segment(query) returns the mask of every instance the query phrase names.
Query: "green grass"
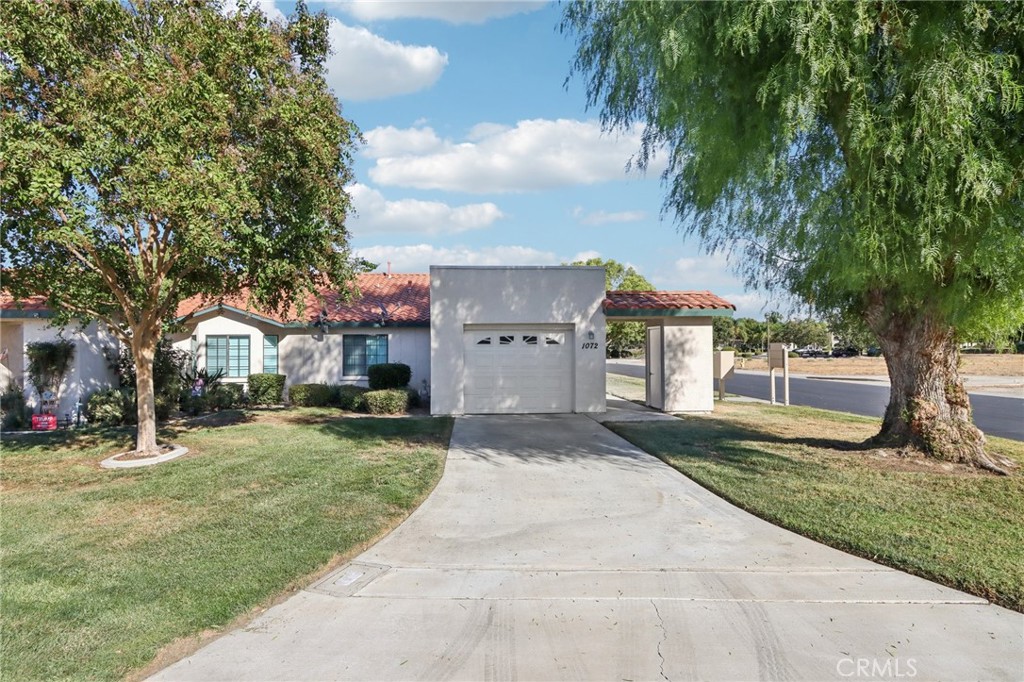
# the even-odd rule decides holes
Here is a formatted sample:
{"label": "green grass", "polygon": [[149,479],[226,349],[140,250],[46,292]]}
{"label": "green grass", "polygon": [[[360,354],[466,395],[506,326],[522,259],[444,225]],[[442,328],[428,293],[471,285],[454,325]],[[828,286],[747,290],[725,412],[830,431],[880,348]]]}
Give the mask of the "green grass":
{"label": "green grass", "polygon": [[607,393],[626,400],[642,402],[646,400],[646,385],[644,379],[609,373],[606,376],[606,389]]}
{"label": "green grass", "polygon": [[3,437],[0,542],[2,574],[2,674],[4,679],[119,679],[149,664],[161,648],[175,640],[224,626],[285,591],[302,585],[337,558],[350,554],[401,520],[427,495],[440,477],[451,427],[450,419],[337,419],[337,411],[308,409],[253,416],[236,413],[242,424],[198,426],[162,436],[193,449],[186,458],[144,469],[112,471],[98,469],[100,459],[130,446],[130,433],[122,431]]}
{"label": "green grass", "polygon": [[[717,403],[715,414],[669,422],[627,423],[609,425],[615,432],[727,500],[767,520],[834,547],[972,593],[1018,611],[1024,611],[1024,474],[1001,477],[958,466],[867,448],[861,443],[878,431],[879,420],[807,408],[779,407],[748,403]],[[989,449],[1024,465],[1024,443],[991,437]]]}

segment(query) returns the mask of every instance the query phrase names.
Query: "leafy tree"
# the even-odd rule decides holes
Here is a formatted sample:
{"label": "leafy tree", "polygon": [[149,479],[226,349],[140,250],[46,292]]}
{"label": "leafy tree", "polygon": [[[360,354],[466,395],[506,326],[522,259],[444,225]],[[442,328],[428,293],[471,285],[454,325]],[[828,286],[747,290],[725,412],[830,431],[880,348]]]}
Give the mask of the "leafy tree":
{"label": "leafy tree", "polygon": [[26,354],[28,361],[27,371],[31,381],[42,400],[47,392],[52,393],[55,398],[59,396],[64,379],[72,367],[76,351],[75,343],[65,338],[59,338],[53,341],[41,341],[31,342],[26,345]]}
{"label": "leafy tree", "polygon": [[350,202],[343,188],[350,178],[351,152],[359,131],[343,117],[323,78],[328,45],[326,16],[310,14],[301,2],[288,26],[274,23],[250,6],[225,15],[216,2],[160,0],[5,1],[0,17],[0,208],[4,286],[15,296],[46,295],[61,324],[74,318],[102,320],[130,350],[137,368],[138,419],[137,452],[156,450],[153,361],[164,321],[174,316],[180,300],[198,294],[215,297],[248,287],[256,303],[269,309],[287,310],[326,282],[344,289],[352,271],[344,221]]}
{"label": "leafy tree", "polygon": [[786,343],[793,344],[798,347],[816,346],[823,348],[830,345],[830,336],[827,324],[811,319],[789,319],[784,322],[776,333],[775,340]]}
{"label": "leafy tree", "polygon": [[574,71],[586,77],[590,104],[599,105],[607,128],[643,127],[643,141],[636,160],[644,168],[655,153],[667,152],[666,207],[685,231],[698,233],[709,248],[738,248],[748,283],[784,287],[824,315],[837,312],[864,320],[884,351],[891,381],[890,401],[876,442],[897,446],[914,445],[937,457],[1006,471],[985,452],[983,435],[971,422],[970,404],[957,369],[957,336],[1012,329],[1024,321],[1024,107],[1024,5],[1017,3],[953,2],[741,3],[611,2],[574,1],[566,6],[562,28],[579,36]]}
{"label": "leafy tree", "polygon": [[[576,266],[601,266],[605,268],[606,278],[606,289],[610,291],[652,291],[655,287],[631,266],[622,264],[612,259],[591,258],[587,260],[569,263]],[[621,357],[624,352],[634,351],[645,346],[645,322],[615,322],[608,325],[607,333],[607,353],[609,357]]]}

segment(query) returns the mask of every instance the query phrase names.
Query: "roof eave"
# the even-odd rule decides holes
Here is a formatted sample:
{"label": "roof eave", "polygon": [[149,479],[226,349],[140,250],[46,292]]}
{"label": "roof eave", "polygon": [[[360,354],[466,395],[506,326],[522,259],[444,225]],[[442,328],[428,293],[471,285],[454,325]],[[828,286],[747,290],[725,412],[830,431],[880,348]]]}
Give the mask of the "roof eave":
{"label": "roof eave", "polygon": [[604,308],[605,317],[648,318],[695,317],[733,317],[735,310],[726,308],[686,309],[658,309],[636,308]]}

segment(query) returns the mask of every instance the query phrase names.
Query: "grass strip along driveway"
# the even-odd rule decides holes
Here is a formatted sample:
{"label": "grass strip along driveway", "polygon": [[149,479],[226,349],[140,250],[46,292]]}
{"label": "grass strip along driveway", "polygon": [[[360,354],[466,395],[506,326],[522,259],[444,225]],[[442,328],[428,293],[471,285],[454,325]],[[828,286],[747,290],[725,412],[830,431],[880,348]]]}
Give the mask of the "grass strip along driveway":
{"label": "grass strip along driveway", "polygon": [[[762,404],[718,402],[713,414],[665,422],[608,424],[612,430],[727,500],[771,522],[841,550],[990,599],[1006,607],[1024,612],[1024,474],[1002,477],[955,465],[906,456],[891,450],[865,448],[861,443],[878,431],[877,419],[807,408],[775,407]],[[992,450],[1024,465],[1024,443],[994,438],[989,443]]]}
{"label": "grass strip along driveway", "polygon": [[2,461],[2,642],[3,678],[15,680],[75,678],[118,679],[146,667],[161,648],[176,640],[223,627],[286,590],[299,587],[333,561],[351,554],[402,520],[429,493],[441,475],[451,427],[451,419],[338,418],[337,411],[309,409],[274,413],[234,414],[234,424],[198,426],[162,435],[192,449],[189,457],[143,469],[108,471],[97,467],[103,457],[131,446],[131,434],[123,431],[4,437]]}

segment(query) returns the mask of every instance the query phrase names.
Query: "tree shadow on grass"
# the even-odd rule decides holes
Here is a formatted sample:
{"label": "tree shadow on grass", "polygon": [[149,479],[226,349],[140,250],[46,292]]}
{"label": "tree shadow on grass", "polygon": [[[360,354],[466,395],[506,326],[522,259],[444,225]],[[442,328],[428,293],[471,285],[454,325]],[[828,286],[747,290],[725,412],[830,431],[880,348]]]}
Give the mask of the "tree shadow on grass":
{"label": "tree shadow on grass", "polygon": [[636,445],[660,457],[681,458],[694,462],[709,461],[728,465],[732,468],[747,473],[782,473],[806,468],[806,464],[787,455],[772,452],[770,446],[798,446],[842,453],[866,453],[876,449],[867,441],[822,437],[785,437],[767,431],[720,421],[686,419],[675,422],[623,423],[607,425],[614,431]]}

